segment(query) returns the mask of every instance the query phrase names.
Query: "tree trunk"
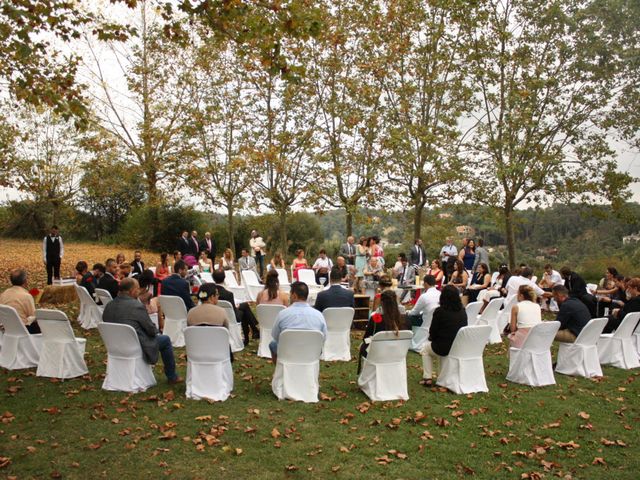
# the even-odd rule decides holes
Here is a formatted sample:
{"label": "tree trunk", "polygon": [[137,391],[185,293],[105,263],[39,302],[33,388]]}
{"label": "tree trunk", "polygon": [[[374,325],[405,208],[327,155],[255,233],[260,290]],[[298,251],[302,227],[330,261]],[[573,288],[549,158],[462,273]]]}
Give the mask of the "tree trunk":
{"label": "tree trunk", "polygon": [[157,187],[157,172],[153,169],[147,169],[145,172],[145,178],[147,186],[148,204],[153,205],[157,205],[159,200],[159,193]]}
{"label": "tree trunk", "polygon": [[515,240],[514,234],[513,215],[513,208],[508,202],[504,209],[505,227],[507,246],[509,263],[509,267],[512,272],[515,268],[516,263]]}
{"label": "tree trunk", "polygon": [[235,228],[234,219],[234,210],[233,206],[227,206],[227,214],[228,230],[227,228],[229,247],[233,250],[235,250],[235,243],[234,232]]}
{"label": "tree trunk", "polygon": [[414,223],[413,236],[412,241],[421,237],[421,231],[422,217],[423,213],[425,204],[421,201],[416,201],[414,211]]}
{"label": "tree trunk", "polygon": [[347,208],[346,215],[346,235],[347,237],[352,236],[353,232],[353,213],[348,209]]}
{"label": "tree trunk", "polygon": [[281,250],[283,255],[286,256],[288,252],[287,237],[287,233],[286,229],[287,223],[287,210],[282,208],[279,213],[280,240],[280,244]]}

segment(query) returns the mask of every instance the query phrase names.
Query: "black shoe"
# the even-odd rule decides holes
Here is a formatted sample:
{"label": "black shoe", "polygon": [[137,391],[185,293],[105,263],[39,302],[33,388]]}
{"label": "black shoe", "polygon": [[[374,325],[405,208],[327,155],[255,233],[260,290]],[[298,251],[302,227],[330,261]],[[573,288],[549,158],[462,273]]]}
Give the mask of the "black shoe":
{"label": "black shoe", "polygon": [[259,331],[257,331],[252,334],[252,338],[255,340],[259,340],[260,339],[260,335]]}

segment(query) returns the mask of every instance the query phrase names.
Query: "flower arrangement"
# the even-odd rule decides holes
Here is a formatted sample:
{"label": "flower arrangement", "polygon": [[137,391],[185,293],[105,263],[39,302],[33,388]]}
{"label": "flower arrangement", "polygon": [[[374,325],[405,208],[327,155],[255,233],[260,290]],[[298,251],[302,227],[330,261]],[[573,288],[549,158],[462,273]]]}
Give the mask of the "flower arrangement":
{"label": "flower arrangement", "polygon": [[35,288],[33,288],[29,290],[29,294],[33,297],[36,298],[40,293],[39,289]]}
{"label": "flower arrangement", "polygon": [[381,323],[383,318],[381,314],[377,312],[373,314],[371,318],[374,323]]}

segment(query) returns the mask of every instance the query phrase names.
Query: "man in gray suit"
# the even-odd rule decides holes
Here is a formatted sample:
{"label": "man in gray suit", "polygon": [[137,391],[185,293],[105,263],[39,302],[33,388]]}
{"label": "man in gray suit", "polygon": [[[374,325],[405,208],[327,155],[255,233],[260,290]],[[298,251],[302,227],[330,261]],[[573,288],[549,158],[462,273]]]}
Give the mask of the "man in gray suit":
{"label": "man in gray suit", "polygon": [[350,235],[347,239],[347,243],[343,244],[340,249],[340,255],[346,259],[348,265],[354,265],[355,261],[356,251],[356,247],[354,244],[354,237]]}
{"label": "man in gray suit", "polygon": [[157,364],[159,353],[162,357],[165,373],[169,384],[176,384],[184,380],[177,375],[174,355],[171,340],[167,335],[159,335],[144,306],[137,298],[139,287],[138,281],[133,278],[125,278],[120,282],[118,295],[104,307],[103,321],[109,323],[116,323],[129,325],[135,329],[140,343],[145,361],[150,364]]}
{"label": "man in gray suit", "polygon": [[[399,274],[397,277],[398,282],[398,286],[412,286],[415,284],[416,276],[415,265],[409,265],[407,257],[404,253],[400,253],[399,257],[401,264],[401,268],[399,268]],[[400,297],[400,301],[403,302],[406,296],[407,296],[408,290],[403,291]]]}
{"label": "man in gray suit", "polygon": [[255,272],[259,277],[257,270],[257,266],[255,258],[250,256],[248,249],[242,249],[240,258],[238,262],[239,263],[240,271],[250,270]]}

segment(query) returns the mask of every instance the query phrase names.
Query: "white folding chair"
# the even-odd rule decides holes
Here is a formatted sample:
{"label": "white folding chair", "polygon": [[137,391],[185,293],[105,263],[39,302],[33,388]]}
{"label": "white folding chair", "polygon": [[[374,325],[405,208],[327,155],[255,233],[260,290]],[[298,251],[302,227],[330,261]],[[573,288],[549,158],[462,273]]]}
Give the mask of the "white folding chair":
{"label": "white folding chair", "polygon": [[257,275],[254,271],[250,270],[241,271],[242,282],[245,288],[247,296],[251,302],[256,302],[257,297],[264,288],[264,286],[260,283]]}
{"label": "white folding chair", "polygon": [[367,396],[373,401],[408,400],[406,356],[414,333],[407,330],[400,330],[397,335],[390,331],[377,332],[372,338],[368,348],[367,357],[362,358],[362,368],[358,380],[358,385]]}
{"label": "white folding chair", "polygon": [[458,331],[448,355],[441,358],[441,366],[437,381],[437,385],[444,387],[458,394],[465,394],[477,392],[488,392],[483,363],[483,352],[491,333],[491,327],[487,325],[465,326]]}
{"label": "white folding chair", "polygon": [[225,327],[207,326],[190,326],[185,329],[187,360],[186,397],[194,400],[207,399],[217,401],[225,401],[233,390],[234,380],[229,350],[230,340],[229,332]]}
{"label": "white folding chair", "polygon": [[78,321],[83,329],[87,329],[96,328],[102,321],[102,309],[96,304],[94,300],[88,292],[85,287],[74,284],[76,292],[80,301],[80,309],[78,317]]}
{"label": "white folding chair", "polygon": [[589,294],[595,294],[596,290],[598,289],[598,285],[597,284],[589,283],[590,284],[586,284],[586,288]]}
{"label": "white folding chair", "polygon": [[0,350],[0,367],[10,370],[24,369],[38,366],[42,336],[41,334],[33,335],[29,333],[14,307],[4,305],[0,305],[0,322],[4,327],[4,331],[2,347]]}
{"label": "white folding chair", "polygon": [[477,322],[480,310],[484,302],[477,302],[472,302],[468,304],[465,308],[467,317],[468,326],[474,326]]}
{"label": "white folding chair", "polygon": [[534,386],[542,386],[555,384],[550,348],[561,322],[553,321],[539,323],[531,328],[521,348],[510,348],[509,369],[506,379],[512,382]]}
{"label": "white folding chair", "polygon": [[149,270],[154,274],[155,277],[156,272],[156,268],[158,267],[152,266],[145,268]]}
{"label": "white folding chair", "polygon": [[[511,303],[505,307],[501,312],[500,308],[504,302],[504,298],[500,297],[491,300],[483,312],[478,318],[475,325],[488,325],[492,327],[492,331],[490,336],[489,343],[502,343],[501,335],[502,329],[499,328],[503,321],[505,314],[508,322],[510,314],[510,308],[516,303]],[[515,302],[517,303],[517,298],[515,298]]]}
{"label": "white folding chair", "polygon": [[187,325],[187,310],[185,305],[183,299],[177,296],[159,295],[158,300],[165,318],[164,323],[164,334],[169,336],[174,347],[182,347],[185,345],[184,334],[183,332]]}
{"label": "white folding chair", "polygon": [[600,363],[604,365],[610,365],[624,369],[640,368],[640,363],[633,336],[634,331],[640,319],[640,312],[627,314],[622,321],[614,333],[601,334],[597,344]]}
{"label": "white folding chair", "polygon": [[315,279],[315,273],[313,269],[298,269],[298,277],[299,281],[304,283],[308,286],[309,290],[313,290],[317,293],[317,292],[322,290],[323,286],[317,283]]}
{"label": "white folding chair", "polygon": [[432,305],[425,310],[422,315],[423,320],[421,326],[413,326],[412,329],[413,334],[411,347],[410,349],[415,352],[420,353],[428,339],[430,326],[432,322],[433,314],[438,305]]}
{"label": "white folding chair", "polygon": [[200,277],[203,283],[214,283],[213,277],[211,272],[201,272],[200,275]]}
{"label": "white folding chair", "polygon": [[559,347],[555,372],[567,375],[587,377],[602,376],[602,371],[599,359],[597,345],[598,340],[607,323],[607,318],[599,318],[590,320],[580,333],[574,343],[559,342]]}
{"label": "white folding chair", "polygon": [[145,361],[138,337],[134,328],[126,324],[102,323],[97,327],[108,352],[106,375],[102,385],[102,389],[112,391],[121,391],[133,393],[145,391],[156,384],[156,380],[154,376],[152,366]]}
{"label": "white folding chair", "polygon": [[65,313],[59,310],[37,309],[36,318],[42,333],[42,343],[36,376],[64,379],[73,378],[87,374],[88,370],[84,358],[86,343],[86,338],[76,338]]}
{"label": "white folding chair", "polygon": [[303,330],[285,330],[280,334],[277,352],[277,362],[272,381],[272,391],[280,401],[286,399],[313,403],[318,401],[319,383],[319,362],[325,337],[320,331]]}
{"label": "white folding chair", "polygon": [[224,309],[229,323],[229,338],[231,350],[234,352],[242,351],[244,348],[241,325],[237,320],[233,306],[227,301],[223,300],[219,300],[217,305]]}
{"label": "white folding chair", "polygon": [[279,281],[280,289],[285,292],[288,293],[290,292],[290,284],[288,276],[286,270],[281,268],[277,268],[275,269],[278,273],[278,277]]}
{"label": "white folding chair", "polygon": [[103,307],[107,305],[109,302],[113,300],[112,296],[110,292],[104,289],[97,288],[96,287],[95,292],[96,299],[100,301]]}
{"label": "white folding chair", "polygon": [[225,288],[234,294],[234,300],[237,305],[243,302],[247,301],[247,295],[245,287],[238,284],[238,281],[234,271],[230,270],[225,270],[225,280],[224,284]]}
{"label": "white folding chair", "polygon": [[260,339],[257,354],[259,357],[272,358],[271,352],[269,348],[269,343],[273,340],[271,332],[276,319],[279,312],[285,309],[285,307],[281,305],[259,304],[256,308],[256,318],[260,328]]}
{"label": "white folding chair", "polygon": [[351,359],[350,346],[350,332],[355,312],[354,308],[348,307],[342,307],[340,308],[327,308],[322,312],[327,325],[327,334],[324,344],[321,359],[325,361],[348,361]]}

